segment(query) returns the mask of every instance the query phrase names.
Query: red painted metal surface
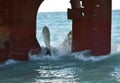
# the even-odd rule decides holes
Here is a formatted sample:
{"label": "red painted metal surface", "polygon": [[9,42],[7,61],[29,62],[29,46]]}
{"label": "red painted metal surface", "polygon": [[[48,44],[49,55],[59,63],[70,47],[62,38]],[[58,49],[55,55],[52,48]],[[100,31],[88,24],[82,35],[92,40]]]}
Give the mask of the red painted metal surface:
{"label": "red painted metal surface", "polygon": [[[36,17],[39,6],[43,1],[44,0],[0,0],[0,62],[6,61],[6,60],[10,58],[20,60],[28,60],[28,52],[32,49],[38,48],[40,53],[40,46],[37,41],[36,36]],[[72,40],[72,52],[86,50],[90,50],[95,54],[97,55],[106,54],[110,53],[111,43],[111,0],[72,0],[70,1],[71,3],[72,9],[68,9],[68,18],[71,19],[72,19],[72,29],[73,27],[72,35],[73,39]],[[33,53],[36,53],[36,51],[33,51]]]}
{"label": "red painted metal surface", "polygon": [[36,36],[36,18],[38,9],[43,0],[0,0],[0,62],[6,61],[6,60],[10,58],[20,60],[28,60],[28,52],[32,49],[39,49],[40,52],[40,46],[37,41]]}
{"label": "red painted metal surface", "polygon": [[110,53],[111,49],[111,0],[72,0],[70,1],[71,3],[72,9],[68,9],[68,18],[71,19],[72,19],[72,38],[73,36],[72,43],[72,50],[73,52],[86,50],[90,50],[96,55],[105,55]]}

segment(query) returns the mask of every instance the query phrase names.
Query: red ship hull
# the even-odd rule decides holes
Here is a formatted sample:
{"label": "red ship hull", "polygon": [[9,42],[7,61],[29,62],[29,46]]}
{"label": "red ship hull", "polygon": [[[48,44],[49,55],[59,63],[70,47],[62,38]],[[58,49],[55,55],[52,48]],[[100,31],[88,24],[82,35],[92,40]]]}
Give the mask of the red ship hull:
{"label": "red ship hull", "polygon": [[40,51],[40,46],[36,38],[36,18],[38,9],[43,0],[0,0],[0,62],[6,61],[8,59],[13,58],[11,59],[22,60],[28,60],[28,54],[31,49],[39,49],[39,53]]}
{"label": "red ship hull", "polygon": [[[36,38],[36,18],[38,9],[43,0],[0,0],[0,62],[3,62],[11,58],[13,59],[20,60],[28,60],[28,54],[31,49],[38,49],[37,52],[31,52],[35,54],[39,52],[40,52],[41,48]],[[108,54],[110,53],[111,45],[111,0],[70,0],[72,9],[68,9],[68,18],[71,19],[72,19],[72,50],[73,52],[86,50],[90,50],[96,55],[101,55]]]}
{"label": "red ship hull", "polygon": [[110,53],[111,51],[111,0],[71,0],[71,3],[72,9],[68,9],[68,18],[71,19],[72,19],[72,50],[73,52],[87,50],[91,50],[91,52],[95,55],[106,55]]}

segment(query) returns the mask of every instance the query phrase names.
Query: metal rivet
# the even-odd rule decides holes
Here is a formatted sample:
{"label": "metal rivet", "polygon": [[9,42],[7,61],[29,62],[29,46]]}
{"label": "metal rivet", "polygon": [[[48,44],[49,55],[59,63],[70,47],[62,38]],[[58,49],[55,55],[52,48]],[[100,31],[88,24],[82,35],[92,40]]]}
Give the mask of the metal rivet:
{"label": "metal rivet", "polygon": [[100,7],[99,3],[98,5],[97,3],[96,7]]}

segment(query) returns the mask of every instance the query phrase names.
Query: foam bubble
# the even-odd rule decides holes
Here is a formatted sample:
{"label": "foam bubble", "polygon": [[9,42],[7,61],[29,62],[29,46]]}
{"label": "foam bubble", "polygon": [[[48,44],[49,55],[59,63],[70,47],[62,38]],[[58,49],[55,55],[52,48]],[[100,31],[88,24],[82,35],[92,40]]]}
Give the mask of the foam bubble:
{"label": "foam bubble", "polygon": [[6,61],[5,64],[6,65],[14,64],[18,62],[18,61],[11,59],[10,59]]}
{"label": "foam bubble", "polygon": [[111,56],[106,55],[96,56],[90,53],[92,52],[90,50],[86,50],[84,51],[77,52],[72,54],[75,58],[76,59],[86,61],[96,61],[94,62],[99,61],[105,59]]}
{"label": "foam bubble", "polygon": [[115,78],[113,79],[116,79],[119,83],[120,81],[120,66],[116,66],[118,67],[115,67],[114,71],[113,71],[109,74]]}
{"label": "foam bubble", "polygon": [[46,53],[47,49],[45,47],[41,47],[41,53],[39,54],[33,55],[30,51],[29,54],[29,60],[57,60],[59,57],[59,52],[58,54],[56,48],[52,48],[51,46],[51,55],[46,55]]}
{"label": "foam bubble", "polygon": [[57,60],[61,57],[66,56],[73,57],[73,58],[85,61],[99,61],[107,58],[113,55],[115,54],[113,53],[117,53],[120,52],[120,45],[118,44],[112,44],[111,50],[111,54],[105,55],[96,56],[90,53],[92,52],[89,50],[81,51],[73,53],[71,53],[71,44],[69,44],[66,42],[64,42],[64,43],[57,47],[51,47],[51,49],[52,55],[50,56],[46,56],[45,52],[46,54],[46,48],[44,47],[40,47],[42,48],[41,53],[37,55],[33,55],[29,53],[29,59],[32,60]]}
{"label": "foam bubble", "polygon": [[0,68],[1,67],[8,65],[15,64],[19,62],[17,61],[12,59],[8,59],[7,61],[0,64]]}
{"label": "foam bubble", "polygon": [[90,50],[81,51],[77,52],[71,53],[71,50],[66,49],[66,47],[62,46],[60,47],[58,47],[54,48],[56,47],[51,47],[51,56],[47,55],[46,56],[46,51],[45,47],[42,47],[41,54],[35,55],[31,55],[33,54],[29,53],[29,59],[32,60],[57,60],[61,59],[61,57],[67,56],[68,58],[68,56],[79,60],[88,61],[99,61],[107,58],[111,56],[112,55],[106,55],[96,56],[92,54]]}

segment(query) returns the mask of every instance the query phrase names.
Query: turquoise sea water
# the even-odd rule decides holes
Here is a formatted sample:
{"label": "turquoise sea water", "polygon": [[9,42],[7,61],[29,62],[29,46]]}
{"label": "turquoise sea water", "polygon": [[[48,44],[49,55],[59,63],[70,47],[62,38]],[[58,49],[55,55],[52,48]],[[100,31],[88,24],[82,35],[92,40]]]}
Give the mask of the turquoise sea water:
{"label": "turquoise sea water", "polygon": [[[61,45],[60,45],[63,41],[67,34],[71,29],[72,24],[71,20],[68,20],[67,17],[66,12],[64,12],[38,13],[37,20],[37,38],[40,43],[42,47],[42,53],[41,56],[35,56],[34,57],[30,56],[30,60],[26,62],[22,62],[11,60],[6,61],[8,62],[2,63],[0,65],[0,83],[120,83],[120,10],[113,10],[112,13],[112,44],[112,53],[107,56],[99,56],[101,57],[90,56],[91,57],[84,56],[84,54],[88,54],[89,55],[89,51],[85,51],[73,53],[72,54],[69,50],[70,47],[61,47]],[[42,55],[44,55],[44,48],[45,46],[42,37],[42,27],[45,26],[45,25],[49,27],[51,34],[51,43],[52,49],[54,53],[53,56],[43,56]]]}

